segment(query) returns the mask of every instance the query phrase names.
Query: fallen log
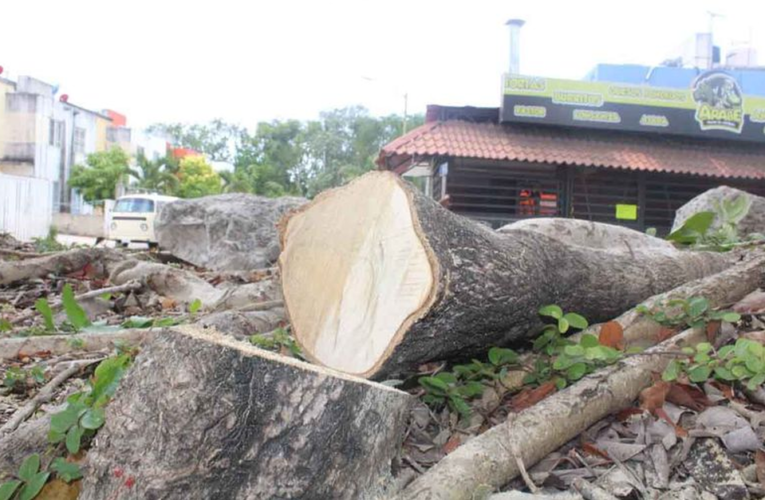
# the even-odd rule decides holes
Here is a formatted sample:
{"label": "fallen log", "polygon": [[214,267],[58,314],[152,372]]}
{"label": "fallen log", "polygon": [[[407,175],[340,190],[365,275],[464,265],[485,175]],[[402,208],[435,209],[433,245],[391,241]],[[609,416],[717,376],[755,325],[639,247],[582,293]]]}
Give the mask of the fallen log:
{"label": "fallen log", "polygon": [[155,334],[157,330],[143,329],[132,329],[109,333],[89,333],[24,337],[16,337],[0,339],[0,360],[18,359],[43,352],[55,355],[60,355],[72,352],[92,352],[115,348],[119,343],[126,343],[132,345],[139,345],[149,336]]}
{"label": "fallen log", "polygon": [[[145,345],[106,411],[106,422],[88,456],[81,499],[134,498],[310,498],[357,499],[385,497],[385,489],[391,470],[391,462],[399,450],[412,396],[397,390],[270,353],[220,335],[210,335],[193,328],[168,330]],[[134,478],[131,490],[125,487],[126,478]]]}
{"label": "fallen log", "polygon": [[45,464],[50,458],[43,454],[50,445],[47,438],[50,428],[50,414],[63,410],[64,405],[60,405],[44,416],[23,423],[14,432],[0,437],[0,483],[15,475],[24,459],[34,453],[40,453]]}
{"label": "fallen log", "polygon": [[[687,300],[693,297],[704,297],[708,302],[710,308],[726,308],[738,302],[752,291],[765,286],[765,254],[759,253],[725,270],[698,280],[691,281],[667,292],[646,299],[643,303],[649,308],[660,307],[673,299]],[[656,345],[663,326],[632,308],[615,319],[623,329],[625,343],[629,346],[639,346],[644,347]],[[583,332],[598,335],[603,324],[595,324]]]}
{"label": "fallen log", "polygon": [[705,340],[704,331],[690,329],[648,350],[644,356],[629,357],[612,366],[587,377],[510,418],[506,421],[459,447],[414,481],[397,496],[395,500],[470,500],[477,489],[483,485],[499,488],[517,476],[520,470],[510,450],[515,450],[528,468],[606,416],[630,405],[638,396],[640,391],[652,382],[652,373],[662,371],[671,358],[659,353],[678,350]]}
{"label": "fallen log", "polygon": [[119,260],[119,255],[111,249],[101,248],[81,248],[73,250],[51,254],[19,261],[0,261],[0,285],[6,285],[25,280],[45,277],[50,274],[66,274],[82,270],[89,264],[97,271],[101,272],[107,262]]}
{"label": "fallen log", "polygon": [[534,231],[515,230],[505,235],[467,219],[451,213],[390,172],[372,172],[338,189],[328,191],[286,217],[280,224],[283,251],[279,259],[285,301],[296,339],[309,359],[338,370],[366,377],[380,378],[408,371],[425,362],[482,353],[490,346],[504,345],[533,336],[542,325],[536,313],[540,306],[553,303],[597,321],[612,318],[648,297],[729,267],[734,260],[733,256],[701,252],[615,252],[568,244]]}

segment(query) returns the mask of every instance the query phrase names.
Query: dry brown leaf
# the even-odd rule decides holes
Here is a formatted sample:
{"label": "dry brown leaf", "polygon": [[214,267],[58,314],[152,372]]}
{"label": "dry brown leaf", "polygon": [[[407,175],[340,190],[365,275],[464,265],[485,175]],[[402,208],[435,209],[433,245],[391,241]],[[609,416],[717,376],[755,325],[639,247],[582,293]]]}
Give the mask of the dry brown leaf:
{"label": "dry brown leaf", "polygon": [[670,388],[670,384],[667,382],[662,380],[658,380],[651,386],[641,391],[639,399],[640,401],[640,407],[653,413],[654,413],[663,406]]}
{"label": "dry brown leaf", "polygon": [[610,461],[611,459],[608,454],[604,451],[600,449],[593,443],[588,442],[584,442],[582,445],[582,449],[584,453],[591,455],[595,455]]}
{"label": "dry brown leaf", "polygon": [[677,332],[677,328],[662,327],[659,332],[657,336],[657,342],[662,342],[674,336]]}
{"label": "dry brown leaf", "polygon": [[167,297],[163,297],[160,299],[160,303],[163,310],[174,309],[177,305],[177,301],[171,298]]}
{"label": "dry brown leaf", "polygon": [[657,408],[654,412],[656,416],[660,418],[665,421],[673,427],[677,436],[683,438],[688,436],[688,432],[680,426],[674,423],[663,408]]}
{"label": "dry brown leaf", "polygon": [[616,414],[616,418],[621,422],[623,422],[631,418],[632,416],[641,415],[643,414],[645,410],[640,408],[630,407],[620,411]]}
{"label": "dry brown leaf", "polygon": [[461,440],[459,434],[453,434],[442,447],[443,452],[447,455],[453,451],[461,445]]}
{"label": "dry brown leaf", "polygon": [[721,327],[721,321],[710,321],[706,327],[706,335],[708,342],[714,344]]}
{"label": "dry brown leaf", "polygon": [[704,392],[695,386],[680,384],[676,383],[672,383],[666,396],[666,400],[676,405],[692,409],[696,411],[703,411],[705,408],[713,405]]}
{"label": "dry brown leaf", "polygon": [[761,486],[765,488],[765,453],[760,449],[758,449],[755,454],[756,474],[758,480]]}
{"label": "dry brown leaf", "polygon": [[60,479],[56,478],[46,484],[45,486],[35,498],[38,500],[75,500],[79,497],[81,480],[74,481],[69,484]]}
{"label": "dry brown leaf", "polygon": [[599,344],[619,350],[624,350],[624,338],[623,327],[616,321],[609,321],[601,326],[599,334]]}
{"label": "dry brown leaf", "polygon": [[534,405],[557,390],[555,383],[552,381],[548,381],[536,388],[523,390],[523,391],[513,397],[510,402],[510,408],[517,412]]}
{"label": "dry brown leaf", "polygon": [[723,393],[723,395],[729,400],[734,400],[734,392],[731,386],[725,384],[721,382],[713,379],[710,383]]}

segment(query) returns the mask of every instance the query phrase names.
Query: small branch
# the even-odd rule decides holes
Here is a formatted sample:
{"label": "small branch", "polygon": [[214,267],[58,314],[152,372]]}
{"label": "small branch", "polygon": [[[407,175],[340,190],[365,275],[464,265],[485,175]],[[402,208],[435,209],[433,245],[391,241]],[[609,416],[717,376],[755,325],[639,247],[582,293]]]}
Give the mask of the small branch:
{"label": "small branch", "polygon": [[275,300],[271,301],[267,301],[249,304],[243,306],[235,309],[234,310],[238,312],[243,312],[260,311],[272,309],[278,307],[284,307],[284,301],[280,300]]}
{"label": "small branch", "polygon": [[580,477],[574,478],[573,484],[574,488],[580,493],[585,500],[617,500],[616,498],[601,488],[593,485]]}
{"label": "small branch", "polygon": [[[75,300],[79,301],[86,300],[108,293],[119,293],[129,291],[139,290],[143,285],[134,279],[124,284],[90,291],[75,296]],[[23,314],[15,318],[10,321],[11,324],[18,324],[34,316],[36,313],[36,309],[30,309]],[[64,306],[61,300],[58,300],[49,306],[55,311]]]}
{"label": "small branch", "polygon": [[24,259],[43,257],[48,256],[56,252],[46,253],[42,253],[28,252],[5,249],[0,248],[0,256],[7,256],[16,257],[23,260]]}
{"label": "small branch", "polygon": [[0,429],[0,435],[8,434],[16,430],[21,423],[33,414],[41,404],[49,402],[55,396],[55,390],[67,380],[83,368],[98,362],[105,358],[101,357],[84,360],[70,362],[69,366],[46,384],[35,397],[30,400],[25,406],[15,412],[12,416]]}

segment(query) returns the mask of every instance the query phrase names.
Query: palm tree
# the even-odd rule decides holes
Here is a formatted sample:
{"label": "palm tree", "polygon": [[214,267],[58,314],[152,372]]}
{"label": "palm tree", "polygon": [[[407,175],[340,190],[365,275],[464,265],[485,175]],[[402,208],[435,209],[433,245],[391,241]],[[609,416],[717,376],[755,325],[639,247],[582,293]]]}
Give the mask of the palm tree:
{"label": "palm tree", "polygon": [[149,160],[142,154],[137,155],[137,167],[130,170],[129,174],[137,180],[136,187],[165,194],[170,194],[176,191],[179,186],[179,179],[171,172],[166,159]]}

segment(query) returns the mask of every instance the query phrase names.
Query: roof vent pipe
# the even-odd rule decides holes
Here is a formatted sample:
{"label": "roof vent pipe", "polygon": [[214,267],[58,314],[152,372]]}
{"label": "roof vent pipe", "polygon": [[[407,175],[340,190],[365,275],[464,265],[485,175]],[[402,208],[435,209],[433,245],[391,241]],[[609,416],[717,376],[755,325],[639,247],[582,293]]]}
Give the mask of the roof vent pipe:
{"label": "roof vent pipe", "polygon": [[506,24],[509,28],[510,38],[510,55],[509,74],[520,74],[520,61],[519,63],[520,48],[519,44],[520,38],[520,31],[525,22],[523,19],[511,19],[506,22]]}

